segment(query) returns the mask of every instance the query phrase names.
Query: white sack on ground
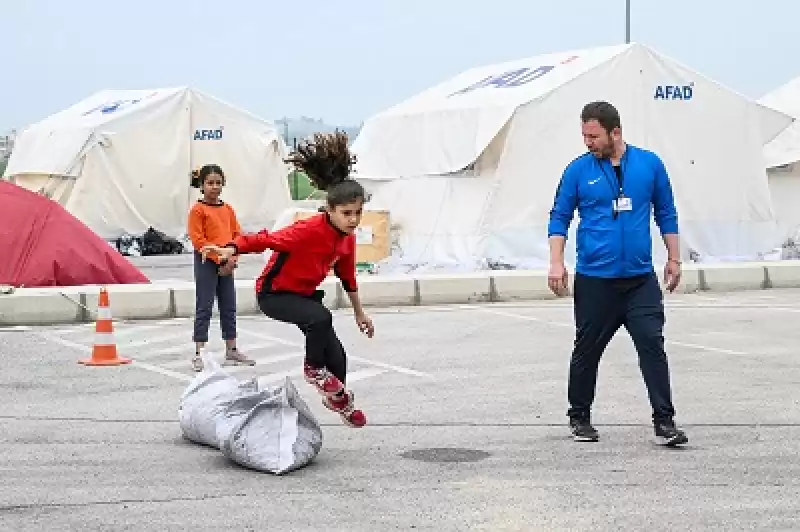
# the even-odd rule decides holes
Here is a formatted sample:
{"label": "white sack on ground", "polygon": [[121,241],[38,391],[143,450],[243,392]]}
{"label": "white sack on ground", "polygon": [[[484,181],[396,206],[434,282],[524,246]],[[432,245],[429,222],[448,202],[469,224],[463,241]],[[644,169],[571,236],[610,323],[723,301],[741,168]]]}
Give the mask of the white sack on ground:
{"label": "white sack on ground", "polygon": [[218,437],[223,454],[231,460],[245,467],[276,474],[283,474],[306,466],[317,456],[322,446],[322,432],[319,424],[291,381],[288,376],[280,387],[247,394],[234,401],[218,425]]}
{"label": "white sack on ground", "polygon": [[222,369],[219,365],[210,355],[203,353],[204,370],[194,378],[184,392],[180,402],[179,413],[180,426],[184,436],[191,441],[219,449],[217,437],[217,425],[219,420],[233,401],[248,393],[257,392],[258,385],[255,379],[247,382],[241,383]]}
{"label": "white sack on ground", "polygon": [[228,373],[209,355],[203,353],[204,369],[188,386],[182,397],[179,411],[181,428],[185,437],[191,441],[220,449],[227,458],[240,465],[260,471],[282,474],[307,466],[318,454],[322,446],[322,434],[321,427],[289,378],[280,387],[260,389],[256,378],[241,383]]}

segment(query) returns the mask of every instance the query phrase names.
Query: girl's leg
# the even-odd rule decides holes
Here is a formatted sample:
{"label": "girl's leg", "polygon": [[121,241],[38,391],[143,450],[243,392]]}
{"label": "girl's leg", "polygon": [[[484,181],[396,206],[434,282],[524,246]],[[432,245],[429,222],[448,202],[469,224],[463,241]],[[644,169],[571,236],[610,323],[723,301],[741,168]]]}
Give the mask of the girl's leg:
{"label": "girl's leg", "polygon": [[267,316],[286,323],[291,323],[299,327],[306,337],[306,354],[305,358],[306,372],[306,379],[317,387],[320,392],[327,394],[333,394],[339,392],[343,386],[341,382],[326,370],[327,362],[326,350],[328,346],[332,328],[332,317],[330,312],[321,302],[295,294],[287,293],[261,294],[258,300],[260,309]]}
{"label": "girl's leg", "polygon": [[327,369],[335,376],[339,379],[342,384],[346,384],[347,363],[346,353],[333,327],[331,327],[325,352]]}
{"label": "girl's leg", "polygon": [[199,355],[200,350],[208,341],[208,335],[214,300],[217,289],[217,265],[212,261],[203,262],[200,253],[194,253],[194,275],[196,291],[196,307],[195,311],[193,339],[196,345],[196,353],[192,361],[195,371],[202,371],[202,361]]}
{"label": "girl's leg", "polygon": [[277,320],[297,325],[306,335],[306,366],[304,371],[306,379],[325,395],[323,402],[326,407],[339,414],[344,422],[349,426],[359,428],[366,424],[366,418],[363,412],[354,408],[354,397],[352,392],[343,388],[346,375],[346,353],[333,328],[331,312],[321,303],[321,298],[307,298],[293,294],[264,294],[259,299],[259,305],[263,313]]}
{"label": "girl's leg", "polygon": [[[340,393],[324,398],[323,403],[327,408],[339,414],[344,422],[348,425],[355,428],[363,427],[366,423],[366,416],[362,411],[355,408],[354,403],[354,396],[353,392],[343,387]],[[344,349],[333,328],[331,328],[329,339],[326,351],[327,362],[327,368],[344,384],[346,379],[347,365],[346,354]]]}
{"label": "girl's leg", "polygon": [[234,279],[233,275],[219,277],[216,294],[219,308],[220,319],[220,323],[222,331],[222,336],[226,344],[226,362],[231,362],[235,364],[255,365],[255,361],[249,359],[240,353],[237,349],[236,340],[237,336],[236,325],[236,293]]}

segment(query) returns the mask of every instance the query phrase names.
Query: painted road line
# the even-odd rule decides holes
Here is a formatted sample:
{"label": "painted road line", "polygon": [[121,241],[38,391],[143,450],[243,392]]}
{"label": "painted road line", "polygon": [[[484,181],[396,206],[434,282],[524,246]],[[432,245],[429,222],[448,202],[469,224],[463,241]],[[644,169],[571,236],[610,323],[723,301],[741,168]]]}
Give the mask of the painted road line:
{"label": "painted road line", "polygon": [[[528,316],[479,307],[475,307],[480,311],[521,320],[538,322],[564,328],[565,327],[573,328],[574,324],[544,320]],[[664,341],[668,344],[705,351],[744,356],[750,355],[750,353],[725,349],[716,347],[670,340]]]}
{"label": "painted road line", "polygon": [[[429,379],[435,378],[430,374],[403,367],[376,361],[348,354],[348,359],[392,370],[401,373]],[[293,347],[304,347],[302,344],[285,340],[277,337],[258,332],[251,331],[240,327],[240,332],[245,333],[258,338]]]}
{"label": "painted road line", "polygon": [[[195,345],[191,342],[162,349],[156,352],[157,355],[166,355],[183,354],[194,355]],[[261,342],[248,345],[246,349],[247,353],[268,348],[275,346],[274,342]],[[225,347],[221,342],[217,345],[207,345],[205,350],[220,351],[224,351]],[[176,362],[171,362],[163,365],[167,366]]]}
{"label": "painted road line", "polygon": [[[190,381],[195,377],[180,373],[156,366],[141,362],[133,359],[130,365],[143,369],[186,382]],[[92,347],[67,340],[58,336],[42,333],[41,336],[48,340],[76,350],[85,353],[91,354],[93,350]]]}
{"label": "painted road line", "polygon": [[252,331],[246,328],[240,326],[238,328],[238,332],[246,334],[259,339],[268,341],[273,342],[276,344],[299,348],[303,348],[304,344],[297,342],[287,340],[277,337],[269,335],[259,332]]}
{"label": "painted road line", "polygon": [[[284,353],[279,355],[257,358],[254,359],[257,367],[261,365],[266,365],[283,361],[288,360],[296,359],[303,356],[303,353],[299,352],[294,352],[290,353]],[[177,360],[161,364],[162,367],[180,367],[184,366],[191,367],[191,361],[189,357],[185,359]],[[247,367],[252,368],[252,366],[225,366],[225,368],[238,367]],[[224,358],[224,353],[219,356],[221,365]]]}
{"label": "painted road line", "polygon": [[389,364],[357,356],[348,355],[348,359],[376,366],[397,372],[418,377],[429,379],[434,379],[433,375],[403,367]]}
{"label": "painted road line", "polygon": [[177,339],[182,340],[181,336],[179,331],[172,331],[171,333],[152,336],[131,342],[122,343],[118,343],[118,347],[123,347],[127,349],[143,347],[149,347],[155,344],[166,342]]}
{"label": "painted road line", "polygon": [[[295,377],[299,379],[303,376],[303,368],[298,368],[289,371],[262,376],[258,378],[259,384],[268,385],[278,383],[284,381],[286,377],[290,378]],[[347,374],[347,382],[348,384],[380,375],[388,372],[388,370],[379,368],[366,368],[352,372]]]}
{"label": "painted road line", "polygon": [[572,323],[549,320],[515,313],[477,306],[472,306],[466,307],[464,308],[478,310],[487,313],[521,320],[542,323],[548,325],[559,327],[573,327]]}

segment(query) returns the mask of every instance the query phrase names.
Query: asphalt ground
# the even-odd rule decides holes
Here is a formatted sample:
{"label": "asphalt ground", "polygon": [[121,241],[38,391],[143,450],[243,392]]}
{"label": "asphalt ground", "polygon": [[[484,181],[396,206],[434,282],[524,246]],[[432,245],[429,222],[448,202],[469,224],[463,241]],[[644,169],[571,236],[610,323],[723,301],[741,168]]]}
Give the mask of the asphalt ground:
{"label": "asphalt ground", "polygon": [[[335,311],[335,324],[350,355],[350,384],[370,425],[358,430],[342,425],[301,378],[302,336],[295,328],[259,316],[239,319],[240,348],[259,362],[254,368],[236,368],[237,377],[259,376],[264,384],[276,384],[289,375],[322,424],[324,443],[319,456],[306,468],[281,477],[243,469],[224,458],[220,452],[184,441],[178,423],[179,398],[191,378],[191,320],[114,323],[120,355],[135,359],[132,365],[100,368],[77,364],[92,350],[92,325],[0,329],[0,400],[4,406],[0,420],[0,529],[16,532],[50,530],[283,530],[287,531],[480,530],[800,530],[800,290],[769,290],[729,294],[668,296],[667,339],[678,424],[686,430],[691,442],[679,450],[654,445],[649,406],[632,344],[623,329],[611,343],[601,365],[594,420],[602,438],[596,443],[573,443],[566,427],[566,380],[573,335],[571,301],[375,310],[376,338],[361,337],[348,311]],[[217,324],[212,324],[213,347],[221,348]]]}

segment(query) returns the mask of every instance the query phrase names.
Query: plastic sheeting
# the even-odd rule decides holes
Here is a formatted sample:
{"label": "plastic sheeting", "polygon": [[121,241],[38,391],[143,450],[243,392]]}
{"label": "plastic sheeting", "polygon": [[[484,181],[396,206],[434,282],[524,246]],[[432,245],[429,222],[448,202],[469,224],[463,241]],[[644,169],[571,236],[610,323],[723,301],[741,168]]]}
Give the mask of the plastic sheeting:
{"label": "plastic sheeting", "polygon": [[0,251],[4,257],[0,264],[0,283],[20,287],[66,286],[149,283],[148,278],[113,248],[55,202],[45,197],[28,191],[8,182],[0,181]]}
{"label": "plastic sheeting", "polygon": [[191,441],[220,449],[224,456],[238,464],[255,470],[277,474],[284,474],[308,465],[320,452],[323,439],[321,427],[289,378],[279,387],[260,389],[256,378],[242,383],[223,370],[208,353],[203,353],[204,370],[193,379],[184,392],[179,409],[180,426],[185,437]]}

